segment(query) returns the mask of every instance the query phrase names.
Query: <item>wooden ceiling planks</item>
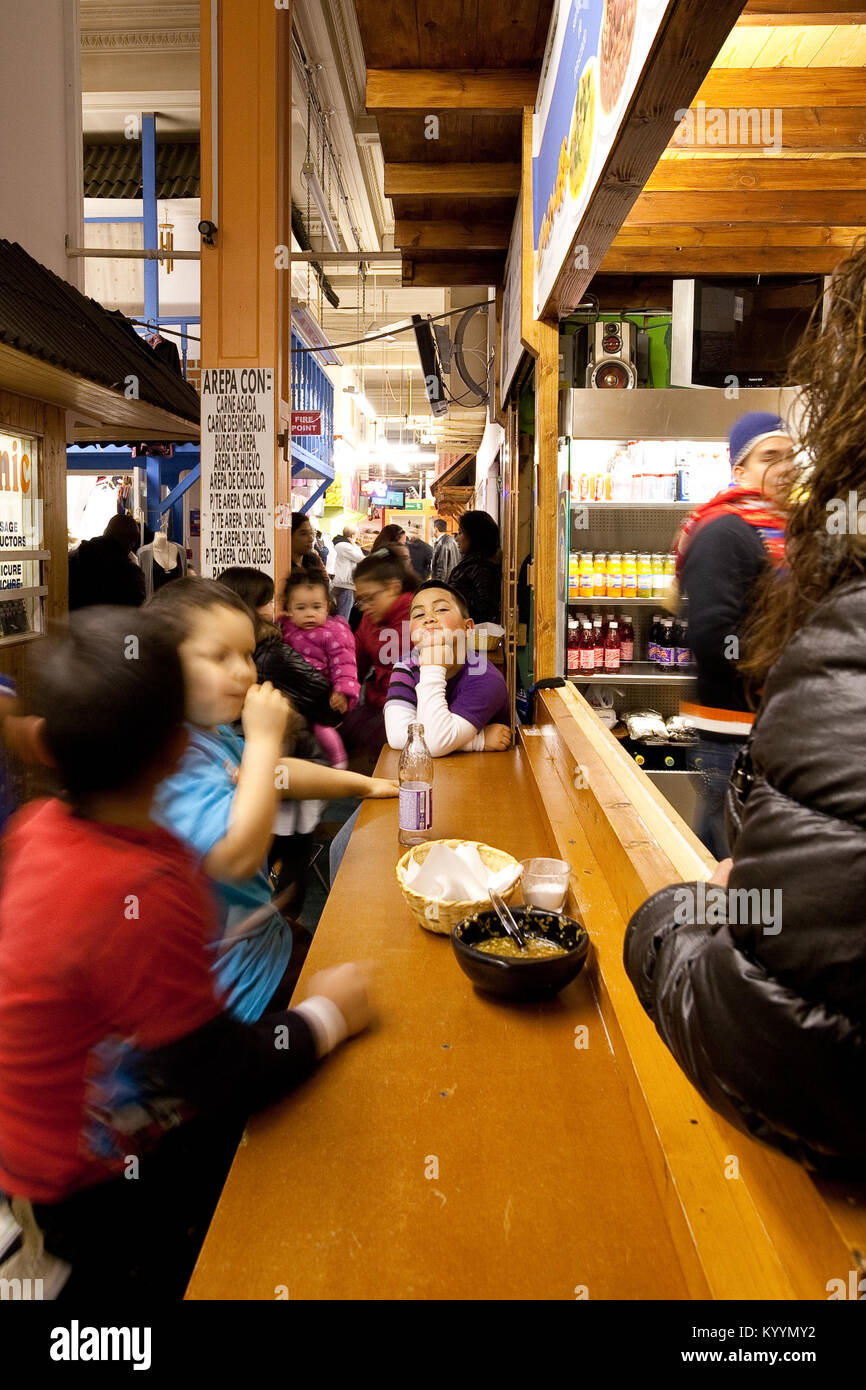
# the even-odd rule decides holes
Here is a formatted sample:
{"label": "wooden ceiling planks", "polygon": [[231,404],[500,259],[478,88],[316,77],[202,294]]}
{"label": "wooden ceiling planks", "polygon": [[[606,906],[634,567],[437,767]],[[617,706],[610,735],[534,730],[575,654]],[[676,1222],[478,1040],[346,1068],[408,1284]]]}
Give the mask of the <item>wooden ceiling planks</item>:
{"label": "wooden ceiling planks", "polygon": [[[820,105],[812,108],[791,108],[785,111],[781,125],[781,152],[795,151],[815,154],[834,153],[838,154],[866,152],[866,107],[832,107]],[[718,155],[736,149],[741,157],[767,158],[764,147],[743,146],[721,139],[718,144],[711,147],[684,148],[674,144],[668,147],[665,157],[673,154],[698,158],[704,155]]]}
{"label": "wooden ceiling planks", "polygon": [[866,106],[866,72],[859,68],[823,68],[813,67],[789,70],[754,68],[735,69],[712,68],[697,94],[696,100],[705,102],[708,107],[735,108],[755,106],[786,109],[808,107],[841,108]]}
{"label": "wooden ceiling planks", "polygon": [[661,161],[645,187],[645,192],[681,192],[763,190],[808,191],[863,191],[866,180],[866,161],[861,157],[850,156],[829,160],[813,159],[801,160],[763,155],[752,159],[739,157],[687,162]]}
{"label": "wooden ceiling planks", "polygon": [[750,0],[738,22],[739,26],[759,25],[766,26],[801,26],[827,24],[852,24],[865,22],[866,10],[862,0]]}
{"label": "wooden ceiling planks", "polygon": [[[406,0],[398,6],[384,5],[381,0],[357,0],[356,7],[368,71],[368,109],[377,116],[386,174],[386,195],[393,200],[396,245],[414,253],[404,260],[404,284],[498,283],[517,198],[513,168],[521,159],[522,107],[533,104],[554,0]],[[425,179],[423,166],[451,165],[437,185]],[[483,165],[476,180],[467,179],[466,165]],[[427,116],[439,118],[431,140]],[[487,278],[467,281],[473,273]]]}

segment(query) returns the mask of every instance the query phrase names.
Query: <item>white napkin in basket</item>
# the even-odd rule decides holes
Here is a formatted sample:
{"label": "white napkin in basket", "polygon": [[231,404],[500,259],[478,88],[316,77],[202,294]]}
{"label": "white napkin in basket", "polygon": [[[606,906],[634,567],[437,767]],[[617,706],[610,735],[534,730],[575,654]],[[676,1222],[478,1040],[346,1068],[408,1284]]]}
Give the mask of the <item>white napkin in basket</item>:
{"label": "white napkin in basket", "polygon": [[457,850],[441,843],[435,843],[420,864],[414,857],[410,862],[405,875],[405,882],[416,892],[437,901],[475,902],[487,899],[491,888],[501,894],[509,890],[521,872],[520,864],[509,865],[495,873],[487,869],[474,844],[460,845]]}

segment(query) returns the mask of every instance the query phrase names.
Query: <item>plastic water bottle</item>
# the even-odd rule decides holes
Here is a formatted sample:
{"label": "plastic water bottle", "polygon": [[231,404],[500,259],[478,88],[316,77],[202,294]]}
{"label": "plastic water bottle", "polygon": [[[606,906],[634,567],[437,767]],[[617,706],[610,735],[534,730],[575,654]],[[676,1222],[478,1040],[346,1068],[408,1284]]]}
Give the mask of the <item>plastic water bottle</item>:
{"label": "plastic water bottle", "polygon": [[400,756],[398,771],[399,793],[399,827],[398,840],[401,845],[412,846],[423,843],[427,840],[432,829],[433,817],[432,787],[433,779],[433,760],[423,736],[423,725],[414,721],[409,727],[409,736]]}

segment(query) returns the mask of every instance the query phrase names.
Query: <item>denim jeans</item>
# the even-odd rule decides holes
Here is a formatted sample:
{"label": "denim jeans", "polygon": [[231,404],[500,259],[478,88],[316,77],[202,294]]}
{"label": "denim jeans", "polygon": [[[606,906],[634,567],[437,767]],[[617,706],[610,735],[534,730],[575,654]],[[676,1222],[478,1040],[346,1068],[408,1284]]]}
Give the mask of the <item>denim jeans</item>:
{"label": "denim jeans", "polygon": [[354,604],[355,594],[354,588],[340,587],[334,587],[334,595],[338,615],[348,620]]}
{"label": "denim jeans", "polygon": [[688,770],[700,773],[699,799],[700,809],[696,834],[709,851],[720,860],[730,855],[725,826],[724,808],[726,791],[735,760],[746,740],[725,742],[699,738],[697,745],[686,750]]}

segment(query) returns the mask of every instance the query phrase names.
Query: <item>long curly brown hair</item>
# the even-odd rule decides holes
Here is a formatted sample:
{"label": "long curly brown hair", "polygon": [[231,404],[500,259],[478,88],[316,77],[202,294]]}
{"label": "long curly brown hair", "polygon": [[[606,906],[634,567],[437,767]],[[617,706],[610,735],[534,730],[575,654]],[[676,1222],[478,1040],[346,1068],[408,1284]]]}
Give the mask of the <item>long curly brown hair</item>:
{"label": "long curly brown hair", "polygon": [[850,495],[866,495],[866,242],[863,238],[836,271],[830,289],[826,316],[822,324],[823,300],[815,308],[809,326],[789,362],[788,382],[801,388],[800,407],[803,413],[796,432],[810,463],[807,478],[792,481],[786,537],[786,571],[767,575],[745,634],[746,656],[740,667],[755,691],[792,636],[802,627],[819,603],[837,586],[866,572],[866,535],[845,525]]}

